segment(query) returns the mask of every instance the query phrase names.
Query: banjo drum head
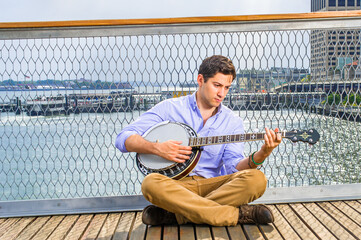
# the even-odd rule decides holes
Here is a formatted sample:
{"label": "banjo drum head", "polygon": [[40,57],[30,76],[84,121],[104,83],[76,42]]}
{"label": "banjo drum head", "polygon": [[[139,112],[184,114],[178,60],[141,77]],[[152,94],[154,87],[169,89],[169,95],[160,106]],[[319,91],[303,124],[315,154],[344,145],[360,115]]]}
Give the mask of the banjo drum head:
{"label": "banjo drum head", "polygon": [[[164,142],[170,140],[182,141],[182,145],[187,146],[189,141],[190,136],[187,130],[180,123],[169,122],[165,124],[157,125],[147,131],[143,136],[143,138],[151,142]],[[164,169],[170,167],[176,163],[165,159],[160,157],[156,155],[148,154],[139,154],[139,159],[145,167],[152,169]]]}

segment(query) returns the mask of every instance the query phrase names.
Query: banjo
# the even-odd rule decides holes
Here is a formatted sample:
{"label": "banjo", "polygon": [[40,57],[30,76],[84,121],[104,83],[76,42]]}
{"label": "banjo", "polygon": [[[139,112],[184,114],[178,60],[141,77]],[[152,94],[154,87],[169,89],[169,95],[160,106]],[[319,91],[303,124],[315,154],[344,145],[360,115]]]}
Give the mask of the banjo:
{"label": "banjo", "polygon": [[[148,154],[136,154],[136,160],[137,166],[141,172],[145,175],[152,173],[159,173],[178,180],[187,176],[194,168],[198,162],[201,154],[201,147],[209,145],[233,143],[251,141],[264,140],[264,133],[252,133],[229,135],[218,136],[198,137],[196,132],[189,126],[183,123],[165,121],[154,126],[144,133],[142,137],[151,142],[164,142],[171,139],[173,140],[182,141],[181,145],[192,146],[192,152],[189,159],[182,163],[178,163],[167,160],[156,155]],[[294,142],[302,141],[313,145],[319,140],[320,134],[314,129],[306,130],[281,131],[282,138],[286,138]]]}

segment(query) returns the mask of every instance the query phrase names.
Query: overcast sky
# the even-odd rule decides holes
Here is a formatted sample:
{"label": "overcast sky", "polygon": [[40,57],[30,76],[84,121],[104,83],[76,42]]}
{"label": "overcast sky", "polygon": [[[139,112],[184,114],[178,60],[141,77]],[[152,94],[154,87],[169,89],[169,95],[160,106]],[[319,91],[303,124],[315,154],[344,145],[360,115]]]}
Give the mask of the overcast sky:
{"label": "overcast sky", "polygon": [[1,11],[0,16],[0,22],[50,21],[73,20],[117,19],[146,18],[190,17],[195,16],[221,16],[240,15],[263,14],[286,13],[301,13],[310,12],[310,0],[0,0]]}

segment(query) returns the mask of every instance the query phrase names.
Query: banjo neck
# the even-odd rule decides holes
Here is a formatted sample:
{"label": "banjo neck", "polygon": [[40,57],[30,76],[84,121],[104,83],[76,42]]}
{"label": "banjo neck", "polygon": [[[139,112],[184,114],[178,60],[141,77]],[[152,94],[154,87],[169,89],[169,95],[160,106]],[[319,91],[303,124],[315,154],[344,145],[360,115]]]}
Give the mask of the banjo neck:
{"label": "banjo neck", "polygon": [[[219,144],[233,143],[242,142],[264,140],[264,134],[266,133],[244,133],[246,134],[225,135],[219,136],[199,137],[193,137],[189,138],[189,146],[194,147],[199,147],[203,146]],[[282,137],[286,137],[286,131],[281,131],[280,134],[281,132]]]}

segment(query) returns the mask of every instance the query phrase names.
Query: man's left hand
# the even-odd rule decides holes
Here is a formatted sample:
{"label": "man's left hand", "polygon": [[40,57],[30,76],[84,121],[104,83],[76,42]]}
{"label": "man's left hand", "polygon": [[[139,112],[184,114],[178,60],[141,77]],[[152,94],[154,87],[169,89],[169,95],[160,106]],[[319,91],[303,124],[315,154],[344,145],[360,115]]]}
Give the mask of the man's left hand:
{"label": "man's left hand", "polygon": [[266,155],[264,156],[269,156],[273,150],[275,148],[281,143],[282,139],[282,137],[280,133],[279,134],[279,129],[277,128],[274,130],[266,128],[265,127],[266,134],[265,132],[264,138],[265,144],[262,146],[261,151]]}

